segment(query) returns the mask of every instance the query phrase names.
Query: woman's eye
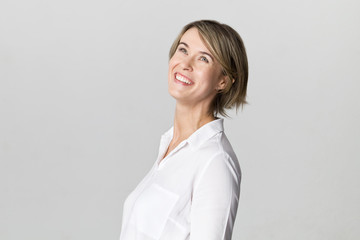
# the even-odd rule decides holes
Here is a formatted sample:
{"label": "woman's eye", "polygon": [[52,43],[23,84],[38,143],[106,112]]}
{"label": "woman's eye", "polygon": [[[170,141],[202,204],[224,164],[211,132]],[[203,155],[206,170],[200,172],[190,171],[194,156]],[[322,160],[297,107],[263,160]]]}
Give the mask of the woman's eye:
{"label": "woman's eye", "polygon": [[186,54],[187,52],[188,51],[184,48],[179,48],[178,50]]}
{"label": "woman's eye", "polygon": [[209,63],[208,59],[206,57],[202,56],[201,58],[200,56],[200,60],[205,62],[208,63]]}

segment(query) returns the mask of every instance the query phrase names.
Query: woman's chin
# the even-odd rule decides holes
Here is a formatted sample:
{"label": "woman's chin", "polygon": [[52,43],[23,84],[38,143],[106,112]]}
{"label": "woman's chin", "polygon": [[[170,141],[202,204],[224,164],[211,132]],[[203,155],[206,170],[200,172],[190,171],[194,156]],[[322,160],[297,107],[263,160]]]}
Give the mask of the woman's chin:
{"label": "woman's chin", "polygon": [[171,96],[175,99],[177,100],[184,99],[188,98],[188,93],[184,91],[183,91],[180,89],[173,88],[169,88],[168,91]]}
{"label": "woman's chin", "polygon": [[169,91],[170,96],[171,96],[175,99],[176,103],[187,104],[193,103],[194,101],[195,100],[190,97],[184,94],[182,94],[178,92],[174,93]]}

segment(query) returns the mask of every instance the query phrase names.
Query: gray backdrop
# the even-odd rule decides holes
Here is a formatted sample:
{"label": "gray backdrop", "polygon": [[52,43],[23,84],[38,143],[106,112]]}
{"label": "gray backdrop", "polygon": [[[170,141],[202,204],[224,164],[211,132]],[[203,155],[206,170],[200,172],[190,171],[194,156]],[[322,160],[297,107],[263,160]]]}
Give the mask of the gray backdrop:
{"label": "gray backdrop", "polygon": [[182,26],[192,20],[215,19],[233,26],[242,36],[248,51],[250,70],[248,93],[249,106],[225,121],[226,132],[238,156],[243,173],[241,197],[232,239],[273,240],[355,240],[360,238],[360,195],[359,191],[360,105],[358,94],[360,83],[360,30],[359,0],[328,0],[218,1],[200,0],[167,1],[81,0],[0,0],[0,240],[33,240],[78,240],[119,239],[123,201],[150,169],[156,159],[160,135],[172,125],[174,101],[167,93],[167,56],[169,47]]}

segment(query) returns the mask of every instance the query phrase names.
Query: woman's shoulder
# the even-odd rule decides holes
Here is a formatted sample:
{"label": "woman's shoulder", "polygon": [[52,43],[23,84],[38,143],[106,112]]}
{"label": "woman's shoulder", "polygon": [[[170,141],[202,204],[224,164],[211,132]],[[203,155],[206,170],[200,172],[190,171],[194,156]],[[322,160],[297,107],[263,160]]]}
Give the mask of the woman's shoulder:
{"label": "woman's shoulder", "polygon": [[211,161],[219,161],[225,164],[238,165],[238,160],[233,148],[228,139],[225,133],[221,131],[216,134],[199,145],[192,146],[192,151],[194,156],[201,165],[207,165]]}
{"label": "woman's shoulder", "polygon": [[241,169],[236,155],[231,145],[224,132],[220,132],[202,144],[199,148],[194,151],[194,156],[196,156],[196,160],[198,163],[198,175],[200,180],[204,174],[215,177],[218,179],[225,178],[232,182],[237,186],[240,184],[241,178]]}
{"label": "woman's shoulder", "polygon": [[202,142],[201,143],[200,145],[196,145],[193,150],[196,150],[200,152],[210,152],[213,154],[219,153],[223,153],[225,155],[229,155],[229,157],[236,157],[232,146],[226,135],[223,131],[217,133],[210,138]]}

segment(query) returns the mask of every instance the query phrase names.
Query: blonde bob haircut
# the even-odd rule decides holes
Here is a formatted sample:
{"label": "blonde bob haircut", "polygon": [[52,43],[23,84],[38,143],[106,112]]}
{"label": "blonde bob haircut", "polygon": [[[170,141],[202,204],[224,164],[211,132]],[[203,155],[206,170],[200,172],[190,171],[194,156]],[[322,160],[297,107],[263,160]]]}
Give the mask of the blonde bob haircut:
{"label": "blonde bob haircut", "polygon": [[237,109],[247,104],[246,99],[246,93],[248,77],[248,62],[245,47],[239,34],[231,27],[213,20],[198,20],[190,23],[183,27],[183,28],[173,43],[170,49],[169,56],[170,59],[175,54],[182,36],[188,30],[195,27],[198,31],[201,38],[213,56],[222,67],[224,76],[227,76],[226,88],[219,90],[212,103],[209,110],[209,114],[216,116],[220,114],[226,117],[228,116],[225,109],[230,109],[234,107]]}

